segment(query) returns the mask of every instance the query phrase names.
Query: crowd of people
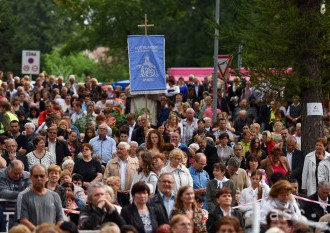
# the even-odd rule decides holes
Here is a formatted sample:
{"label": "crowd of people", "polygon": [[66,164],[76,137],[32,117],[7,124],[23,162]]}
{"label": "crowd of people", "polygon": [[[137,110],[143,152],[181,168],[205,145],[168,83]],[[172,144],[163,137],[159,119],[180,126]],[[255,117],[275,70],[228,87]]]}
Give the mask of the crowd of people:
{"label": "crowd of people", "polygon": [[[315,139],[315,150],[305,155],[301,150],[301,106],[298,95],[287,101],[283,99],[283,91],[255,87],[247,80],[236,78],[225,86],[221,80],[216,88],[211,85],[212,77],[205,77],[203,81],[191,75],[186,82],[182,76],[177,80],[172,76],[167,77],[167,93],[155,95],[156,108],[139,114],[130,110],[135,97],[130,95],[129,86],[125,88],[100,85],[96,79],[86,75],[84,83],[78,84],[72,74],[64,84],[64,78],[41,73],[33,84],[28,76],[19,77],[10,72],[6,73],[0,72],[0,196],[1,200],[0,219],[0,231],[23,232],[74,232],[81,230],[98,230],[102,232],[121,232],[140,233],[165,232],[196,233],[251,232],[256,220],[260,223],[260,232],[313,232],[308,221],[329,220],[330,202],[330,156],[329,152],[330,116],[324,116],[324,137]],[[6,223],[3,213],[9,211],[16,212]],[[212,109],[213,101],[217,101],[217,114],[213,116]],[[120,124],[116,117],[124,114],[126,122]],[[217,91],[217,100],[212,99],[213,91]],[[81,131],[81,122],[85,122],[84,131]]]}

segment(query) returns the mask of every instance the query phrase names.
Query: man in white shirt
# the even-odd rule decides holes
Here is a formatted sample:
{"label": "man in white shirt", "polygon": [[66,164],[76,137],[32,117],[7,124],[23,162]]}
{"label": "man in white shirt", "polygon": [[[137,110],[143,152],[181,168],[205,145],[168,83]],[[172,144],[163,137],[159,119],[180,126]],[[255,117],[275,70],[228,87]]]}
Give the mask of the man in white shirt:
{"label": "man in white shirt", "polygon": [[330,191],[330,183],[326,181],[321,181],[318,185],[318,187],[317,192],[310,196],[309,197],[310,200],[321,202],[322,204],[315,203],[311,202],[306,202],[303,206],[305,213],[304,215],[310,220],[317,222],[319,221],[320,217],[321,217],[326,214],[330,213],[330,205],[329,207],[330,201],[330,197],[329,199]]}
{"label": "man in white shirt", "polygon": [[79,119],[83,117],[85,114],[82,109],[82,105],[81,102],[78,101],[78,102],[74,104],[73,109],[74,107],[74,112],[71,117],[71,120],[73,124]]}
{"label": "man in white shirt", "polygon": [[119,176],[121,181],[120,185],[120,189],[118,192],[118,201],[121,206],[125,206],[125,205],[129,204],[129,191],[131,187],[133,180],[134,175],[139,166],[137,161],[129,156],[129,151],[130,147],[128,143],[124,142],[120,142],[117,147],[117,157],[110,160],[107,164],[104,175],[104,181],[111,176]]}
{"label": "man in white shirt", "polygon": [[127,115],[127,119],[129,127],[129,131],[128,142],[132,141],[131,140],[134,129],[135,129],[139,126],[138,125],[135,120],[135,116],[134,113],[130,113]]}

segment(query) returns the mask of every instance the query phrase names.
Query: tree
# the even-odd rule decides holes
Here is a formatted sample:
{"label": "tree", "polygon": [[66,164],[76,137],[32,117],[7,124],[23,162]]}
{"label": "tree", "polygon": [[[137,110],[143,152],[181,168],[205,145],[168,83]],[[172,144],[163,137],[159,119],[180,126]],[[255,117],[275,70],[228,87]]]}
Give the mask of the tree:
{"label": "tree", "polygon": [[[295,91],[300,91],[303,109],[302,120],[302,149],[305,154],[314,150],[314,139],[323,135],[323,122],[321,116],[307,116],[307,103],[317,102],[322,104],[323,94],[328,81],[329,65],[329,51],[330,19],[328,14],[324,15],[320,13],[321,0],[255,0],[253,1],[247,0],[235,1],[239,9],[237,21],[234,27],[229,28],[223,23],[219,24],[220,32],[227,32],[220,38],[223,40],[230,38],[233,42],[231,48],[226,46],[226,49],[234,51],[238,43],[243,43],[244,47],[243,59],[245,67],[250,67],[255,70],[255,80],[267,81],[271,81],[273,86],[286,86],[286,93],[295,85]],[[293,73],[288,75],[281,72],[288,67],[293,67]],[[268,68],[275,68],[271,70]]]}
{"label": "tree", "polygon": [[[79,26],[74,36],[67,41],[66,45],[62,51],[63,54],[67,54],[73,51],[80,51],[84,49],[93,49],[98,46],[104,46],[109,48],[109,55],[127,61],[127,35],[145,34],[143,30],[136,25],[144,23],[144,13],[148,14],[149,23],[155,24],[155,27],[149,28],[149,34],[164,34],[166,41],[166,67],[173,67],[185,66],[190,67],[204,67],[213,65],[213,38],[214,24],[213,20],[214,10],[214,2],[202,0],[165,0],[161,1],[147,0],[135,0],[127,1],[105,0],[92,1],[92,0],[81,1],[75,0],[68,1],[62,0],[54,0],[58,6],[75,20]],[[226,3],[221,11],[224,17],[231,22],[235,21],[236,14],[232,15],[235,10],[231,0],[225,0]]]}
{"label": "tree", "polygon": [[11,70],[16,74],[20,74],[21,64],[21,55],[23,49],[32,50],[40,50],[42,55],[43,54],[51,51],[52,47],[66,40],[69,36],[72,29],[72,25],[69,18],[63,15],[59,8],[54,3],[50,1],[36,0],[30,1],[10,0],[12,1],[0,0],[0,55],[0,70]]}

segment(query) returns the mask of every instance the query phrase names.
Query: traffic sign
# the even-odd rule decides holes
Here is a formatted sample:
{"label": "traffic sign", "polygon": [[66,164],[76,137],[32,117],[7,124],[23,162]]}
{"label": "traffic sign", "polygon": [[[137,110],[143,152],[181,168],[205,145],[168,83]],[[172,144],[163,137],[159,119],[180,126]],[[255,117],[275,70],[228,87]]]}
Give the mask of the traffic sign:
{"label": "traffic sign", "polygon": [[22,50],[22,68],[21,73],[24,74],[39,74],[40,72],[40,51],[32,50]]}
{"label": "traffic sign", "polygon": [[233,56],[231,55],[219,55],[218,58],[218,66],[220,73],[222,77],[225,77],[226,73],[233,58]]}

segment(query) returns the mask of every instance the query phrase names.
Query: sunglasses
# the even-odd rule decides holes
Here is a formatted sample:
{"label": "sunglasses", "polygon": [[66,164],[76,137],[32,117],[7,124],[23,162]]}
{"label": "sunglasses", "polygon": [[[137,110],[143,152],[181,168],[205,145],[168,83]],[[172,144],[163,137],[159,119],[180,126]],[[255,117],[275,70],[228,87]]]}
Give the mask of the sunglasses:
{"label": "sunglasses", "polygon": [[41,178],[45,178],[45,175],[34,175],[32,176],[36,179]]}

